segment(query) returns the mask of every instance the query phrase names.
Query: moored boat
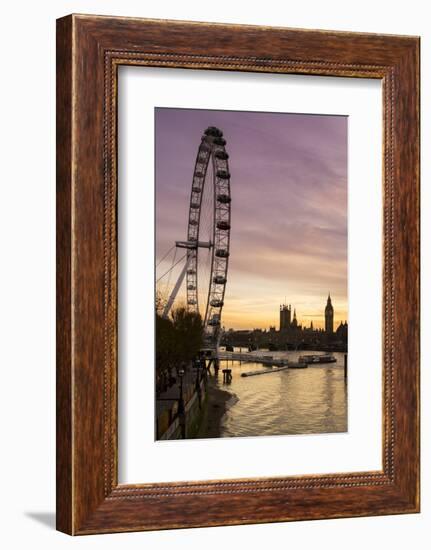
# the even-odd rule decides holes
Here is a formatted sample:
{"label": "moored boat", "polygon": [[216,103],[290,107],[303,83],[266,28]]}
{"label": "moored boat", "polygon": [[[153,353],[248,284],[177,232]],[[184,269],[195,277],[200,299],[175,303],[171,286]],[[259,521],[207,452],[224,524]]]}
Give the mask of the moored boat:
{"label": "moored boat", "polygon": [[337,361],[337,360],[333,355],[329,354],[321,355],[312,354],[310,355],[306,355],[300,356],[298,361],[301,363],[312,364],[318,364],[333,363]]}

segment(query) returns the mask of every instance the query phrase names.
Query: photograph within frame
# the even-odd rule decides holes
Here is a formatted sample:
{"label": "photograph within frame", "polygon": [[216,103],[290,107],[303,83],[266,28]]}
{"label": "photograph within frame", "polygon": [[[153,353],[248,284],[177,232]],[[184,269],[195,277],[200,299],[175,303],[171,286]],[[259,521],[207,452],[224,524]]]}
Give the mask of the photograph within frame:
{"label": "photograph within frame", "polygon": [[[121,483],[222,479],[232,479],[340,473],[348,471],[376,471],[382,469],[382,361],[381,289],[382,249],[382,197],[379,186],[382,170],[382,86],[378,80],[289,75],[267,75],[213,71],[174,70],[156,67],[122,67],[118,68],[118,168],[118,297],[119,479]],[[155,178],[155,107],[206,110],[338,115],[348,117],[348,268],[349,298],[348,432],[280,436],[161,440],[155,438],[155,267],[156,193]],[[186,179],[192,177],[197,147],[193,144],[193,161]],[[364,361],[364,341],[369,355],[374,361]],[[190,462],[191,451],[200,460]],[[367,395],[367,408],[363,406],[363,395]],[[226,456],[237,456],[235,461],[225,460]],[[178,232],[186,231],[185,221]],[[187,210],[190,189],[185,200]],[[363,212],[368,212],[365,225]],[[198,141],[203,134],[199,127]],[[220,94],[220,84],[225,92]]]}
{"label": "photograph within frame", "polygon": [[155,108],[156,250],[156,359],[155,394],[156,440],[347,432],[347,148],[348,116],[335,115],[165,108]]}

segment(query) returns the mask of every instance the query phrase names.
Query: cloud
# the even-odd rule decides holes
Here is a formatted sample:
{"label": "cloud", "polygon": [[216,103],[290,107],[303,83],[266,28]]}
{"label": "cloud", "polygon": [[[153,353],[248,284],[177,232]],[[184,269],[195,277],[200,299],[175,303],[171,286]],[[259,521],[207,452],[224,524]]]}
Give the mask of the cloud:
{"label": "cloud", "polygon": [[312,312],[321,311],[321,305],[329,289],[338,303],[338,311],[347,312],[347,118],[336,116],[279,114],[171,109],[156,109],[156,255],[159,259],[176,240],[186,238],[189,196],[195,156],[202,132],[209,125],[219,126],[224,133],[230,158],[232,205],[231,255],[223,320],[228,325],[263,323],[277,315],[279,301],[285,296],[289,302],[298,304],[307,320]]}

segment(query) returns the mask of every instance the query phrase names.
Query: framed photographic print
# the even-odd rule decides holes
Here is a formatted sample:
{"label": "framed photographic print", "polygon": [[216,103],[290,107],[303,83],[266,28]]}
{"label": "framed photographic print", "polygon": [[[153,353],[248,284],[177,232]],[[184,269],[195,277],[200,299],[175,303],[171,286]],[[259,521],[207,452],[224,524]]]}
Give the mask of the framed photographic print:
{"label": "framed photographic print", "polygon": [[69,535],[419,512],[419,39],[414,37],[123,18],[71,15],[57,21],[57,528]]}

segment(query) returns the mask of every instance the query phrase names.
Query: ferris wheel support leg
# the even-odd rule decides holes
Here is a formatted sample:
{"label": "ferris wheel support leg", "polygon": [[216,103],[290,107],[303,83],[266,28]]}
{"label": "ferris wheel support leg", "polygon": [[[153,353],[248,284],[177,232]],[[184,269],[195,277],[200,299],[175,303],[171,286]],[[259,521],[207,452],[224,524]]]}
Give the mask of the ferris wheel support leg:
{"label": "ferris wheel support leg", "polygon": [[188,267],[190,263],[192,258],[192,254],[189,254],[186,262],[171,293],[163,311],[162,317],[166,319],[171,309],[185,276]]}

